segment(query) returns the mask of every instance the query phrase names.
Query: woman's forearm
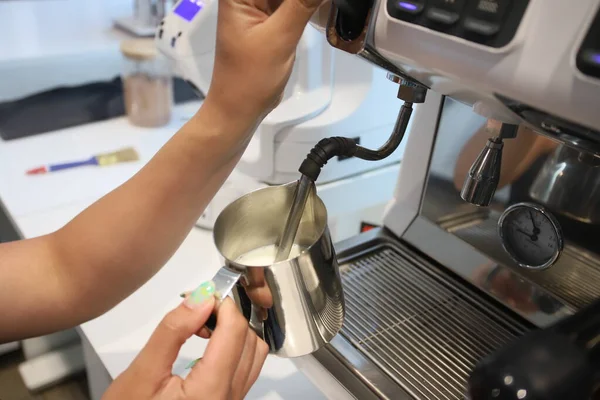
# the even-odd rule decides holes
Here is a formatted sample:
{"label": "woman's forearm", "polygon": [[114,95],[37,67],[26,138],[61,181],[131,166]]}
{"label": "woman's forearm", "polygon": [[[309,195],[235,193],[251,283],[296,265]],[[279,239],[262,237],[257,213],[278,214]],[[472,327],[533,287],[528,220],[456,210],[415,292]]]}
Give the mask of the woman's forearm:
{"label": "woman's forearm", "polygon": [[[95,317],[113,306],[139,287],[157,272],[177,249],[233,168],[244,150],[254,128],[253,124],[219,114],[219,109],[211,109],[210,105],[206,105],[168,142],[142,170],[127,182],[92,205],[54,235],[60,267],[64,273],[65,301],[75,303],[73,309],[78,314],[69,316],[77,323]],[[82,299],[95,299],[81,308]]]}

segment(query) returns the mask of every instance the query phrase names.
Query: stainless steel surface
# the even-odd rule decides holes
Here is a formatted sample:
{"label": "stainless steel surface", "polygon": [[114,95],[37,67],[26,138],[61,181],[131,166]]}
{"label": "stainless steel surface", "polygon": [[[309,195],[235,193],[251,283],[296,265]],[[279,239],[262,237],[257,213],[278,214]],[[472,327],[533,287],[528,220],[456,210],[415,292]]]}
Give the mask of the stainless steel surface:
{"label": "stainless steel surface", "polygon": [[[525,277],[527,271],[516,266],[497,240],[490,241],[486,236],[497,237],[497,213],[494,220],[487,220],[482,224],[464,225],[454,232],[446,231],[439,226],[422,217],[417,218],[402,238],[448,269],[495,299],[538,327],[546,327],[573,313],[575,309],[567,302]],[[532,272],[532,274],[547,274],[559,270],[565,257],[566,249],[556,267],[542,272]],[[484,223],[489,228],[481,231]]]}
{"label": "stainless steel surface", "polygon": [[500,213],[493,213],[489,219],[478,224],[457,229],[450,229],[453,235],[490,255],[499,263],[507,266],[531,283],[530,292],[536,287],[546,292],[550,293],[572,309],[579,309],[589,304],[594,300],[600,297],[600,257],[570,243],[566,243],[561,256],[554,267],[544,271],[529,271],[517,269],[495,239],[497,235],[496,222]]}
{"label": "stainless steel surface", "polygon": [[296,187],[291,207],[284,226],[283,231],[277,245],[277,253],[275,261],[276,262],[282,261],[288,258],[294,242],[304,210],[307,201],[310,193],[314,188],[314,184],[309,178],[302,174],[296,186]]}
{"label": "stainless steel surface", "polygon": [[600,224],[600,158],[582,153],[564,145],[556,148],[551,157],[547,159],[545,163],[530,189],[530,196],[535,200],[550,207],[560,213],[577,220],[589,224]]}
{"label": "stainless steel surface", "polygon": [[251,319],[251,309],[266,309],[265,318],[261,328],[272,353],[282,357],[296,357],[312,353],[328,343],[338,332],[343,322],[345,307],[337,261],[327,226],[327,214],[324,204],[312,190],[309,195],[294,243],[305,250],[298,256],[284,261],[263,266],[246,266],[235,260],[254,249],[276,244],[292,204],[296,182],[287,185],[268,187],[252,192],[231,203],[221,213],[214,224],[214,236],[216,247],[224,259],[226,269],[243,273],[247,286],[253,289],[248,291],[239,283],[233,290],[235,301],[246,318]]}
{"label": "stainless steel surface", "polygon": [[[502,214],[498,222],[498,232],[504,249],[520,267],[533,270],[543,270],[553,266],[561,255],[564,247],[564,243],[562,231],[558,222],[551,213],[537,204],[524,202],[515,204],[507,208]],[[517,213],[522,213],[525,217],[527,227],[512,225],[511,216]],[[517,242],[523,245],[516,246]]]}
{"label": "stainless steel surface", "polygon": [[[353,244],[353,249],[342,253],[341,257],[350,259],[340,263],[347,304],[346,320],[341,332],[342,340],[336,338],[326,350],[319,351],[315,356],[329,362],[332,373],[337,374],[346,387],[356,387],[360,382],[380,399],[462,399],[468,374],[479,359],[509,341],[529,330],[528,325],[479,294],[475,290],[448,274],[396,239],[367,236],[364,245]],[[338,368],[334,368],[334,362],[322,354],[326,351],[338,359]],[[343,375],[344,370],[352,372]]]}
{"label": "stainless steel surface", "polygon": [[228,296],[239,280],[241,278],[242,274],[227,268],[223,267],[217,273],[212,280],[215,286],[215,290],[218,297],[221,300]]}
{"label": "stainless steel surface", "polygon": [[[462,201],[460,195],[462,178],[483,145],[488,139],[490,121],[474,114],[470,108],[446,97],[441,113],[419,214],[402,237],[409,243],[539,327],[545,327],[574,312],[600,297],[600,241],[600,224],[585,223],[571,213],[560,212],[565,209],[535,186],[545,187],[546,192],[561,193],[561,201],[576,209],[579,215],[591,215],[597,202],[593,201],[597,184],[583,183],[597,168],[589,155],[568,150],[524,126],[519,127],[519,134],[504,143],[498,188],[486,209]],[[543,271],[529,271],[520,267],[504,248],[497,224],[502,213],[513,205],[524,202],[534,203],[546,209],[555,216],[564,237],[564,249],[557,259],[553,267]],[[569,159],[562,174],[558,156]],[[580,169],[581,173],[573,174],[570,168]],[[565,190],[570,184],[578,190]],[[554,179],[568,181],[556,184]]]}
{"label": "stainless steel surface", "polygon": [[502,154],[503,144],[502,139],[496,137],[488,140],[485,146],[471,167],[465,180],[460,194],[462,199],[467,202],[479,206],[488,206],[494,195],[499,182],[502,158]]}
{"label": "stainless steel surface", "polygon": [[392,82],[400,84],[402,82],[402,78],[394,73],[388,72],[386,76],[388,80],[392,81]]}

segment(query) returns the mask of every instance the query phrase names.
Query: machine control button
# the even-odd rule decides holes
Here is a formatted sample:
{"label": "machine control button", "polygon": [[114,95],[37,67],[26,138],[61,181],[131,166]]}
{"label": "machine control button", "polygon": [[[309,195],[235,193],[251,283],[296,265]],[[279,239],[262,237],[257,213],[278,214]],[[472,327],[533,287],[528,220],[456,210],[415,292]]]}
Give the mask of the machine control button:
{"label": "machine control button", "polygon": [[600,67],[600,51],[596,51],[588,49],[582,52],[582,60],[587,63],[596,67]]}
{"label": "machine control button", "polygon": [[457,12],[454,12],[439,8],[435,7],[432,7],[428,9],[426,14],[428,19],[434,22],[446,25],[452,25],[458,21],[461,15]]}
{"label": "machine control button", "polygon": [[581,44],[576,57],[576,66],[582,73],[596,78],[600,78],[600,10],[598,10],[595,17],[587,31],[586,36]]}
{"label": "machine control button", "polygon": [[501,29],[504,17],[509,6],[510,6],[511,0],[477,0],[473,3],[470,3],[467,12],[467,16],[464,21],[463,26],[468,32],[487,37],[495,36]]}
{"label": "machine control button", "polygon": [[510,5],[511,0],[476,0],[471,8],[470,7],[468,15],[473,18],[490,22],[500,23],[503,19]]}
{"label": "machine control button", "polygon": [[483,36],[492,36],[496,34],[500,31],[500,24],[483,20],[472,18],[465,18],[464,24],[464,28],[469,31]]}
{"label": "machine control button", "polygon": [[398,4],[399,9],[407,13],[412,14],[418,14],[422,11],[424,6],[422,2],[404,1],[400,1],[396,4]]}
{"label": "machine control button", "polygon": [[429,3],[430,7],[447,11],[452,12],[461,13],[464,7],[466,0],[430,0]]}
{"label": "machine control button", "polygon": [[400,18],[413,17],[420,14],[425,6],[425,0],[392,0],[388,2],[388,11],[393,17]]}
{"label": "machine control button", "polygon": [[580,69],[585,73],[596,77],[600,77],[600,51],[592,49],[586,49],[581,51],[578,57],[577,63]]}

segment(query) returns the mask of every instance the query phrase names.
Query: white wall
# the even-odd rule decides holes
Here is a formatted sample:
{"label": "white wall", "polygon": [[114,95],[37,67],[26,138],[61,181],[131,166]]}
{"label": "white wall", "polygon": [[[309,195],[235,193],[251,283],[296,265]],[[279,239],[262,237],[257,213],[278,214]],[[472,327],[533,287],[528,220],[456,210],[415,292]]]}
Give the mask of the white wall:
{"label": "white wall", "polygon": [[90,81],[109,78],[119,73],[120,65],[119,42],[124,36],[112,29],[112,21],[116,18],[132,14],[133,0],[15,0],[0,2],[0,101],[9,100],[64,84],[78,84]]}

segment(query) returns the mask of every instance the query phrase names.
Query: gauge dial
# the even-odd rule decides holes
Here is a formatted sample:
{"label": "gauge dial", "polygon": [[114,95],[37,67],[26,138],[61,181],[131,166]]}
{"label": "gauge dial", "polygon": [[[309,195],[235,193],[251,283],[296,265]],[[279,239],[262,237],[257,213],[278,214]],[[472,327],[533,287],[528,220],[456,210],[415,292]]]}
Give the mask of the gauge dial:
{"label": "gauge dial", "polygon": [[508,208],[501,216],[499,222],[499,232],[504,248],[511,257],[522,267],[530,269],[544,269],[553,265],[561,254],[563,247],[563,239],[560,225],[553,215],[542,207],[532,203],[519,203]]}

